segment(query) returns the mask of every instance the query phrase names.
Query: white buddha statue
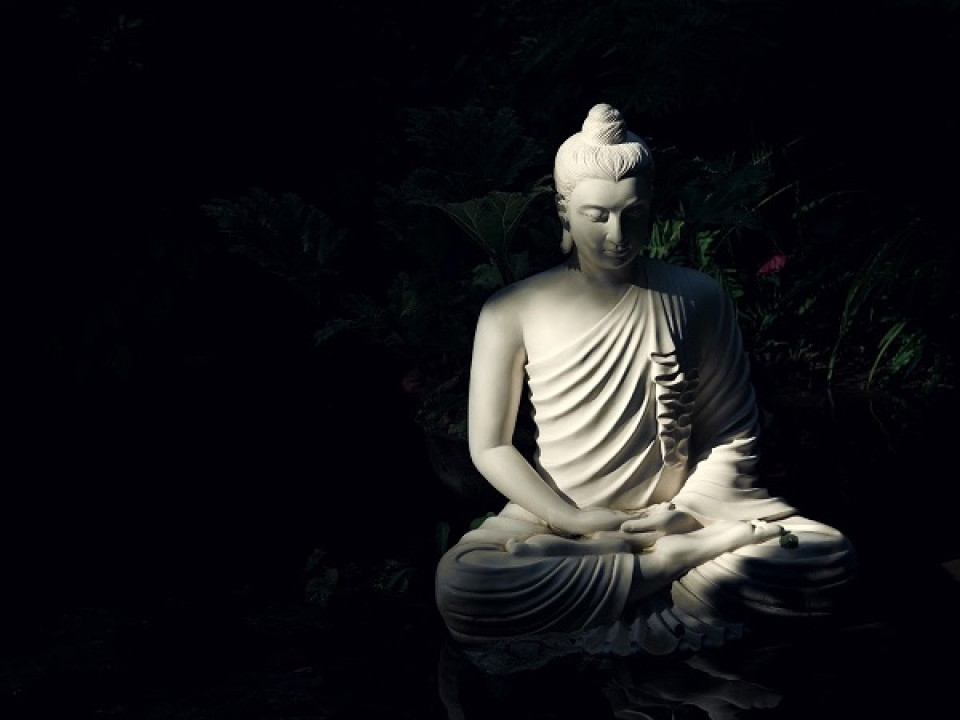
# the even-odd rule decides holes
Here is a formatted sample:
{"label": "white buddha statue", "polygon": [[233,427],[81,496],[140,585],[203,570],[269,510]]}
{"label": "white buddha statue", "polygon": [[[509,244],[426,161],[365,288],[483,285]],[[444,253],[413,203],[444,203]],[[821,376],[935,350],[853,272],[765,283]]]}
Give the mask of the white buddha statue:
{"label": "white buddha statue", "polygon": [[[499,290],[484,304],[477,323],[471,367],[468,428],[471,458],[479,471],[508,501],[500,512],[463,536],[440,560],[435,580],[438,609],[453,638],[469,646],[519,638],[560,638],[588,651],[667,654],[679,649],[720,645],[756,617],[822,615],[831,611],[838,593],[853,577],[856,553],[840,531],[803,516],[785,500],[770,495],[757,477],[758,412],[734,309],[722,287],[703,273],[640,257],[649,234],[653,160],[645,142],[627,129],[617,109],[601,103],[590,110],[581,131],[568,138],[557,151],[554,172],[565,262]],[[528,388],[538,443],[532,463],[512,442],[524,388]]]}

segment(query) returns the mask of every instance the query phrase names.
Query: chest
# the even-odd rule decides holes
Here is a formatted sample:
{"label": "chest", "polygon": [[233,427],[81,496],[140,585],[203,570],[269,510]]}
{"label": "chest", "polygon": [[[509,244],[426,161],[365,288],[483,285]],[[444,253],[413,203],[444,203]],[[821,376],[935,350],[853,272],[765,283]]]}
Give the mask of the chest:
{"label": "chest", "polygon": [[528,361],[535,362],[576,344],[592,334],[600,338],[604,331],[604,323],[610,319],[612,314],[621,311],[630,298],[622,293],[618,296],[612,295],[591,297],[583,295],[571,296],[557,295],[526,309],[523,320],[523,335]]}

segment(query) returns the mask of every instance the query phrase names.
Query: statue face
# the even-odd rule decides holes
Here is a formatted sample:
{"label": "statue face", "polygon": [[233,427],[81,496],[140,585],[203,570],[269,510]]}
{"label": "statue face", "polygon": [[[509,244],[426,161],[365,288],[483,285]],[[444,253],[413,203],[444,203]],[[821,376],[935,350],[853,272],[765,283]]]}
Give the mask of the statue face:
{"label": "statue face", "polygon": [[592,266],[602,270],[619,269],[631,264],[649,237],[650,187],[648,182],[641,178],[626,178],[619,181],[600,179],[586,179],[577,183],[565,205],[561,202],[559,214],[569,222],[569,228],[581,266]]}

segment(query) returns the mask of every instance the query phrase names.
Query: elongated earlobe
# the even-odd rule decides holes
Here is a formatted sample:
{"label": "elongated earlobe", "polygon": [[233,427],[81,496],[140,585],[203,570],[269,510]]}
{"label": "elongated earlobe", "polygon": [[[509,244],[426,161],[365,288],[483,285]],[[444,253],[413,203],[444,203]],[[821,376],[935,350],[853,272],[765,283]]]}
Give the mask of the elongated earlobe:
{"label": "elongated earlobe", "polygon": [[561,249],[564,254],[570,253],[574,245],[570,229],[570,222],[567,216],[565,200],[562,194],[556,193],[555,200],[558,214],[562,230]]}

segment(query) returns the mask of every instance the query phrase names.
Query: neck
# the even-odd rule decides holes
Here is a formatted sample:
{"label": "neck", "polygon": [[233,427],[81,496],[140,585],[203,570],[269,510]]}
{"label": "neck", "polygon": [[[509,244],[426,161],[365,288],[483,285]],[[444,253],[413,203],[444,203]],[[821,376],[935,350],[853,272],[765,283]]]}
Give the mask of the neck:
{"label": "neck", "polygon": [[639,258],[635,259],[630,263],[621,267],[612,269],[598,267],[594,265],[583,263],[574,249],[565,264],[568,269],[575,271],[589,284],[596,287],[605,287],[613,289],[619,289],[626,285],[634,282],[639,266]]}

